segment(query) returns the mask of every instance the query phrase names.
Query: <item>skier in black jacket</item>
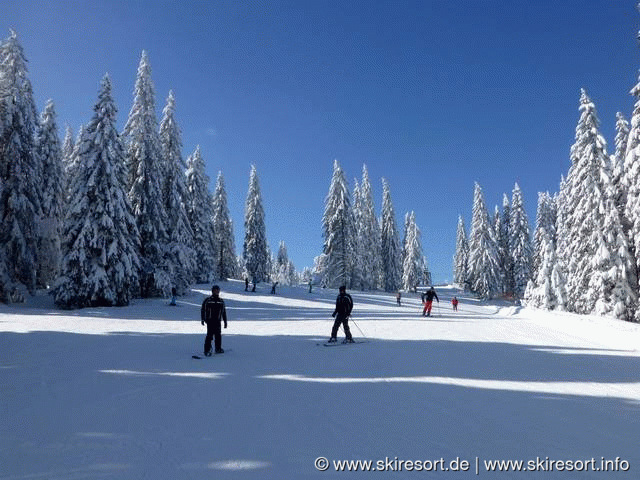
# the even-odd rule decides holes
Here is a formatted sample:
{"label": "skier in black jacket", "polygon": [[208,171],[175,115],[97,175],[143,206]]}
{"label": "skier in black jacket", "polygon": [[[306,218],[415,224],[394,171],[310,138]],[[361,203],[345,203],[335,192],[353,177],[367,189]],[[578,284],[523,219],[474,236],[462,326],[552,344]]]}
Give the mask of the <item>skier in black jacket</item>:
{"label": "skier in black jacket", "polygon": [[212,295],[204,300],[201,309],[201,325],[207,324],[207,333],[204,345],[204,354],[211,357],[212,351],[212,340],[215,336],[215,354],[225,353],[221,346],[222,341],[221,328],[221,321],[224,321],[224,328],[227,329],[227,320],[225,304],[223,300],[219,297],[220,290],[219,286],[215,285],[212,288]]}
{"label": "skier in black jacket", "polygon": [[423,316],[430,316],[432,308],[432,304],[434,296],[438,303],[440,302],[433,286],[422,295],[422,300],[424,304]]}
{"label": "skier in black jacket", "polygon": [[348,319],[353,308],[353,301],[351,296],[346,293],[346,287],[342,285],[339,289],[339,294],[336,300],[336,304],[335,309],[332,315],[335,319],[330,338],[329,343],[337,342],[337,333],[340,326],[342,323],[346,338],[344,343],[353,343],[354,341],[352,337],[348,323]]}

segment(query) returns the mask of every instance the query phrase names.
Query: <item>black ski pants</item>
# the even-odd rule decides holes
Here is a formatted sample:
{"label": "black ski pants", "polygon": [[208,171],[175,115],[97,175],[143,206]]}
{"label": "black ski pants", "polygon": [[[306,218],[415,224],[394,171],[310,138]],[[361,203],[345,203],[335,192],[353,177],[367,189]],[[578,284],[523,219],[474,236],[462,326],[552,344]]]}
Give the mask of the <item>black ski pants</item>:
{"label": "black ski pants", "polygon": [[210,352],[212,348],[212,341],[215,336],[215,349],[216,351],[221,349],[222,342],[221,325],[221,321],[213,321],[207,322],[207,334],[205,339],[204,348],[204,353]]}
{"label": "black ski pants", "polygon": [[331,333],[331,338],[336,338],[340,325],[342,324],[347,339],[351,339],[352,337],[348,321],[349,315],[339,314],[336,317]]}

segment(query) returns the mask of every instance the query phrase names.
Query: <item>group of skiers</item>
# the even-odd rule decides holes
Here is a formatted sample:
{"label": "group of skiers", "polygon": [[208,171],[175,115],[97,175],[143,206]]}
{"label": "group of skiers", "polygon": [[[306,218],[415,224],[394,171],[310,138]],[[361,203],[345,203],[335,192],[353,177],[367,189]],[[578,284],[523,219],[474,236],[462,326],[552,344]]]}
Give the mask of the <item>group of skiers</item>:
{"label": "group of skiers", "polygon": [[[214,353],[219,354],[223,353],[221,327],[227,328],[227,315],[224,300],[220,298],[220,288],[217,284],[212,289],[212,294],[203,301],[201,309],[201,324],[207,326],[207,332],[204,345],[204,356],[210,356]],[[346,291],[346,286],[341,286],[336,301],[335,308],[331,316],[335,318],[328,343],[336,343],[338,330],[342,324],[345,335],[344,343],[355,343],[348,323],[353,307],[353,299]],[[433,286],[422,294],[421,298],[424,306],[422,316],[431,316],[432,307],[434,298],[439,303],[439,299]],[[452,302],[453,310],[457,312],[458,300],[454,295]],[[398,305],[401,305],[401,295],[399,291],[396,296]]]}

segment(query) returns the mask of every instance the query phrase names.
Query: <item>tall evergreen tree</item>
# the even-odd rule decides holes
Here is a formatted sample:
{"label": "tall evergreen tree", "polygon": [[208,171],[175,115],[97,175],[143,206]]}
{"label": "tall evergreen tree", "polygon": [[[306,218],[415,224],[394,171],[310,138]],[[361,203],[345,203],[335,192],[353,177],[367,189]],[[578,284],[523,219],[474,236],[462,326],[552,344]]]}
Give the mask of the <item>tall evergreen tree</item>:
{"label": "tall evergreen tree", "polygon": [[499,235],[497,239],[498,245],[498,259],[500,267],[499,273],[502,278],[502,293],[508,296],[512,296],[515,288],[514,271],[513,257],[510,250],[511,224],[511,205],[509,199],[505,192],[503,195],[502,214],[502,218]]}
{"label": "tall evergreen tree", "polygon": [[251,169],[248,192],[245,204],[245,215],[244,219],[245,233],[243,248],[243,257],[247,274],[249,278],[257,282],[267,281],[270,271],[269,265],[271,256],[268,249],[266,238],[266,233],[265,216],[257,171],[255,165],[251,165]]}
{"label": "tall evergreen tree", "polygon": [[[635,277],[640,278],[640,78],[629,94],[635,97],[635,104],[631,119],[623,168],[623,190],[625,194],[623,224],[628,234],[630,251],[635,261]],[[640,289],[636,283],[633,287],[637,293]],[[640,322],[640,313],[636,313],[636,320]]]}
{"label": "tall evergreen tree", "polygon": [[215,247],[214,270],[218,279],[236,278],[239,274],[236,259],[233,226],[227,202],[227,197],[223,173],[219,171],[218,175],[213,200],[213,220],[214,242]]}
{"label": "tall evergreen tree", "polygon": [[186,209],[188,194],[186,187],[185,172],[186,166],[182,156],[182,143],[180,130],[175,119],[175,99],[172,91],[170,91],[160,124],[159,133],[164,175],[161,183],[163,204],[167,216],[166,221],[168,239],[167,254],[172,282],[179,294],[185,292],[193,280],[196,264],[193,235]]}
{"label": "tall evergreen tree", "polygon": [[386,179],[382,179],[383,189],[382,217],[381,226],[381,252],[383,267],[383,283],[385,291],[390,292],[395,291],[401,288],[402,280],[402,249],[399,243],[399,238],[394,209],[391,197],[389,184]]}
{"label": "tall evergreen tree", "polygon": [[166,222],[167,216],[162,199],[161,181],[163,172],[162,154],[155,108],[155,95],[151,75],[151,69],[146,51],[143,51],[138,69],[133,102],[123,134],[125,141],[127,156],[129,198],[141,237],[141,251],[142,271],[140,276],[142,297],[146,297],[170,294],[172,283],[170,276],[170,266],[166,257],[169,243]]}
{"label": "tall evergreen tree", "polygon": [[39,253],[38,270],[38,283],[43,286],[49,286],[57,276],[60,263],[60,238],[63,215],[65,182],[61,148],[58,133],[54,103],[49,99],[42,113],[37,133],[37,154],[42,166],[42,177],[40,191],[42,213],[38,249]]}
{"label": "tall evergreen tree", "polygon": [[57,305],[66,308],[93,306],[127,305],[133,293],[138,291],[139,252],[139,235],[125,190],[126,181],[125,156],[116,128],[116,108],[111,95],[111,81],[106,75],[102,81],[98,100],[94,108],[94,115],[86,130],[80,151],[81,165],[72,184],[72,191],[65,221],[63,239],[63,257],[61,273],[54,288],[55,301]]}
{"label": "tall evergreen tree", "polygon": [[469,277],[471,284],[471,290],[481,298],[488,299],[493,298],[498,291],[499,271],[500,267],[498,261],[497,243],[494,231],[490,223],[481,186],[476,182],[474,192],[473,214],[469,244]]}
{"label": "tall evergreen tree", "polygon": [[335,159],[331,184],[325,202],[325,208],[323,217],[324,235],[324,245],[323,252],[326,256],[323,274],[323,285],[329,287],[350,286],[352,278],[354,254],[354,220],[351,208],[351,200],[345,174]]}
{"label": "tall evergreen tree", "polygon": [[379,288],[382,268],[381,245],[381,238],[380,227],[375,210],[372,190],[367,167],[363,164],[362,171],[362,176],[360,187],[361,220],[358,226],[357,233],[361,247],[362,278],[363,288],[369,290]]}
{"label": "tall evergreen tree", "polygon": [[22,284],[33,294],[36,286],[36,280],[38,224],[41,211],[38,182],[41,178],[41,166],[35,149],[35,137],[37,118],[31,83],[28,78],[27,61],[22,47],[15,32],[11,31],[10,37],[0,45],[0,237],[0,262],[4,262],[4,280],[0,277],[0,283]]}
{"label": "tall evergreen tree", "polygon": [[353,253],[353,260],[351,276],[351,287],[356,289],[365,290],[365,259],[366,239],[361,234],[361,229],[364,222],[364,217],[362,197],[359,183],[357,179],[354,181],[353,196],[353,204],[352,213],[354,225]]}
{"label": "tall evergreen tree", "polygon": [[456,246],[454,258],[454,283],[466,289],[470,288],[469,279],[468,267],[469,253],[469,248],[468,239],[464,222],[462,215],[460,215],[458,221],[456,240]]}
{"label": "tall evergreen tree", "polygon": [[629,124],[622,113],[617,112],[615,147],[615,152],[611,159],[612,167],[612,176],[611,181],[613,185],[615,201],[617,207],[626,233],[630,226],[625,219],[625,209],[627,198],[627,188],[624,181],[624,176],[625,172],[624,167],[625,156],[629,137]]}
{"label": "tall evergreen tree", "polygon": [[511,212],[510,235],[510,250],[513,261],[514,281],[514,296],[517,298],[522,298],[528,283],[532,276],[532,251],[530,227],[523,201],[521,189],[516,182],[513,190],[512,197]]}
{"label": "tall evergreen tree", "polygon": [[555,202],[552,196],[547,192],[538,192],[538,201],[536,215],[536,228],[534,233],[533,242],[532,273],[532,277],[535,279],[542,264],[547,248],[543,243],[545,234],[548,236],[548,240],[555,250],[556,238],[556,215]]}
{"label": "tall evergreen tree", "polygon": [[208,188],[210,180],[205,171],[205,163],[198,145],[193,154],[188,157],[186,175],[187,203],[186,209],[194,239],[194,245],[197,261],[195,276],[197,283],[210,282],[215,276],[214,269],[214,250],[215,238],[213,228],[213,210],[212,197]]}
{"label": "tall evergreen tree", "polygon": [[603,190],[600,181],[600,169],[608,160],[606,152],[606,143],[599,131],[599,122],[596,115],[595,106],[584,90],[582,89],[580,103],[581,115],[576,128],[575,142],[571,148],[571,165],[562,194],[564,205],[562,234],[558,255],[564,259],[567,282],[567,296],[573,301],[567,308],[578,313],[587,314],[593,311],[596,300],[589,286],[589,282],[595,270],[592,260],[596,254],[597,245],[594,241],[597,230],[602,228],[602,217],[598,210],[601,203]]}
{"label": "tall evergreen tree", "polygon": [[408,291],[415,291],[421,280],[426,267],[425,260],[422,248],[421,233],[416,223],[415,214],[412,210],[409,215],[405,235],[405,240],[404,251],[402,284],[404,289]]}

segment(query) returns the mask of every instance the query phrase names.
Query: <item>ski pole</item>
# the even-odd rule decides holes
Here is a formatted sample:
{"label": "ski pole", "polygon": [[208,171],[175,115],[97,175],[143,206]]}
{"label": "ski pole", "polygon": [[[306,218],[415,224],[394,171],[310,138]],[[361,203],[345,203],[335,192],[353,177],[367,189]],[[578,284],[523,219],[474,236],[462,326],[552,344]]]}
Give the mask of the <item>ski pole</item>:
{"label": "ski pole", "polygon": [[364,338],[368,340],[368,338],[360,328],[353,318],[352,316],[351,319],[353,323],[360,332]]}

